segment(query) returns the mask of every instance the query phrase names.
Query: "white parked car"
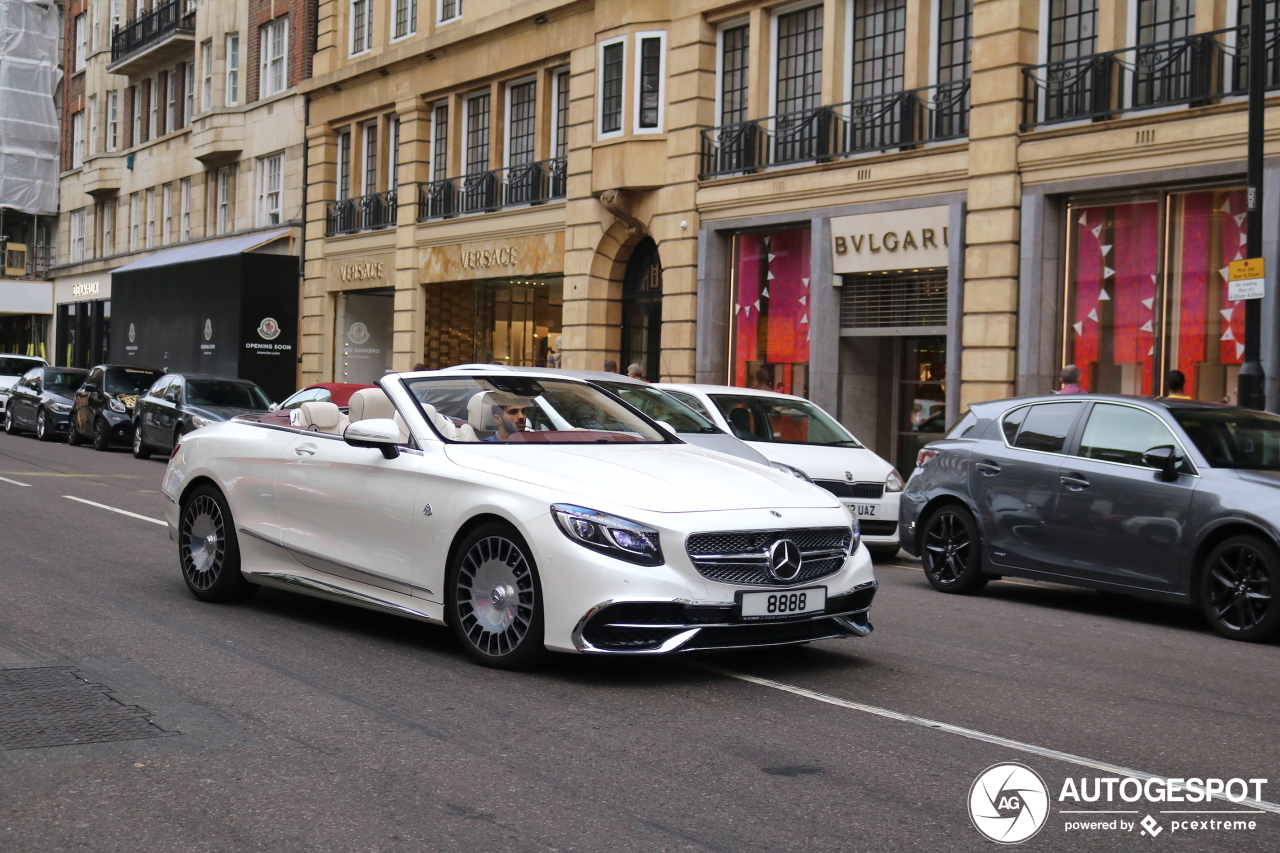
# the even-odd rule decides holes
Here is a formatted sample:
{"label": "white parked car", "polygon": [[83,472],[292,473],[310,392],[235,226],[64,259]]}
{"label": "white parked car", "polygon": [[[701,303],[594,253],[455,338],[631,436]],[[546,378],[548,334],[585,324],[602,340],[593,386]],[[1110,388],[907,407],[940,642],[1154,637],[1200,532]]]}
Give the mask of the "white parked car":
{"label": "white parked car", "polygon": [[285,425],[250,415],[184,435],[165,474],[166,517],[188,588],[203,601],[235,600],[266,584],[453,627],[467,651],[483,664],[512,668],[533,665],[544,651],[641,654],[793,644],[870,633],[868,611],[877,588],[869,555],[860,545],[856,517],[830,493],[784,472],[684,445],[673,433],[586,382],[534,370],[475,370],[391,374],[351,397],[349,420],[332,403],[304,402]]}
{"label": "white parked car", "polygon": [[34,367],[47,365],[45,359],[39,357],[11,354],[0,354],[0,415],[4,414],[7,410],[13,387],[27,371]]}
{"label": "white parked car", "polygon": [[663,383],[657,386],[699,411],[723,429],[746,442],[770,459],[805,471],[813,482],[835,495],[857,513],[864,542],[875,558],[890,558],[899,551],[898,510],[904,480],[889,462],[863,446],[853,435],[826,412],[804,398],[770,391],[724,386]]}

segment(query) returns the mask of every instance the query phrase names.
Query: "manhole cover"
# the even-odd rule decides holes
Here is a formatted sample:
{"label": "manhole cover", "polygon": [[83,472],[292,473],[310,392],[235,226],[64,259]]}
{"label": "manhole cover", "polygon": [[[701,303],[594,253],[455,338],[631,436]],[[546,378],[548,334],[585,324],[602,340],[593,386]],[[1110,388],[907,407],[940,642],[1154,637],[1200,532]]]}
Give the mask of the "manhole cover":
{"label": "manhole cover", "polygon": [[115,699],[108,688],[85,681],[74,668],[48,668],[0,669],[0,749],[6,750],[171,736],[179,733],[164,731],[149,720],[151,713],[137,706],[125,706]]}

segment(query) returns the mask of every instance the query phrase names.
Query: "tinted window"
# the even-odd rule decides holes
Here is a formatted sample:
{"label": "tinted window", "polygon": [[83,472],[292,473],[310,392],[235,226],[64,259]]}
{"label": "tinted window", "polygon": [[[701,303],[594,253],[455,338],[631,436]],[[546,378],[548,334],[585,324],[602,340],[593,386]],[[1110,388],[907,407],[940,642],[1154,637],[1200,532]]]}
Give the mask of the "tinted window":
{"label": "tinted window", "polygon": [[667,393],[684,403],[696,412],[709,420],[711,417],[710,413],[704,405],[701,400],[694,396],[686,393],[668,390]]}
{"label": "tinted window", "polygon": [[648,385],[618,382],[601,381],[593,383],[610,391],[651,418],[667,423],[679,433],[717,433],[721,431],[704,417],[688,407],[668,393]]}
{"label": "tinted window", "polygon": [[104,372],[102,368],[95,368],[90,373],[86,380],[86,383],[92,383],[101,389],[103,381]]}
{"label": "tinted window", "polygon": [[161,374],[156,371],[134,368],[112,368],[106,371],[104,392],[111,395],[123,395],[135,396],[144,393]]}
{"label": "tinted window", "polygon": [[1142,458],[1146,451],[1159,446],[1178,446],[1171,431],[1152,414],[1132,407],[1097,403],[1093,409],[1086,424],[1078,455],[1088,458],[1129,465],[1142,466]]}
{"label": "tinted window", "polygon": [[1024,449],[1055,453],[1060,453],[1065,443],[1067,435],[1080,409],[1082,402],[1042,404],[1030,407],[1022,426],[1013,445]]}
{"label": "tinted window", "polygon": [[978,418],[973,412],[969,412],[949,431],[946,437],[952,439],[965,437],[978,423]]}
{"label": "tinted window", "polygon": [[163,376],[155,382],[147,393],[150,395],[158,398],[163,397],[166,390],[170,384],[174,381],[174,377]]}
{"label": "tinted window", "polygon": [[729,424],[734,435],[742,440],[762,442],[776,442],[859,448],[863,446],[820,408],[806,401],[771,396],[714,394],[710,397]]}
{"label": "tinted window", "polygon": [[45,370],[44,379],[45,389],[53,393],[70,397],[83,384],[86,373],[82,371]]}
{"label": "tinted window", "polygon": [[256,385],[244,382],[234,382],[215,380],[200,380],[192,379],[187,382],[186,391],[186,400],[190,405],[201,406],[228,407],[267,410],[271,404],[264,394]]}
{"label": "tinted window", "polygon": [[1029,407],[1024,407],[1015,410],[1007,414],[1002,421],[1002,428],[1005,439],[1009,444],[1013,444],[1017,435],[1018,430],[1029,411]]}
{"label": "tinted window", "polygon": [[1267,470],[1280,470],[1280,417],[1270,413],[1232,408],[1212,409],[1174,409],[1170,412],[1213,467]]}
{"label": "tinted window", "polygon": [[35,366],[39,365],[41,362],[32,359],[9,356],[0,356],[0,375],[21,375]]}

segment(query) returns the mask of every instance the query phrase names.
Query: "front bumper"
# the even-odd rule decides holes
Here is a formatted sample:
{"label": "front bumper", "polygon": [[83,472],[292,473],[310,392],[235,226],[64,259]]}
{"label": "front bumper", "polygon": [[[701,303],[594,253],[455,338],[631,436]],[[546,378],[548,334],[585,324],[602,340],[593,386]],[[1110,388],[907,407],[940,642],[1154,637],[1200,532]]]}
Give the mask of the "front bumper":
{"label": "front bumper", "polygon": [[574,630],[574,644],[580,652],[611,654],[659,654],[694,651],[745,649],[806,643],[816,640],[869,635],[873,629],[869,619],[869,609],[878,587],[874,580],[857,585],[852,591],[831,596],[823,613],[768,621],[746,621],[737,617],[737,606],[683,602],[604,602],[587,613]]}
{"label": "front bumper", "polygon": [[108,439],[111,444],[132,444],[133,432],[132,409],[125,413],[120,413],[110,410],[105,410],[100,415],[109,426]]}

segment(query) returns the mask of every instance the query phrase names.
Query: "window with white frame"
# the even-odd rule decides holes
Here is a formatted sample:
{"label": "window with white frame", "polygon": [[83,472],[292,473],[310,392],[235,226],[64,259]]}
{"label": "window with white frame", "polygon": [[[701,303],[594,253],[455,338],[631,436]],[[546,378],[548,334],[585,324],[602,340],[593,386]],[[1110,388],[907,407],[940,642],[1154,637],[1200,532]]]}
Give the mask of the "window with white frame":
{"label": "window with white frame", "polygon": [[438,22],[443,23],[455,20],[462,16],[462,0],[438,0]]}
{"label": "window with white frame", "polygon": [[635,114],[633,118],[636,133],[650,133],[661,132],[663,128],[665,85],[665,48],[666,32],[640,32],[636,36]]}
{"label": "window with white frame", "polygon": [[551,146],[552,156],[558,159],[566,157],[568,150],[569,82],[569,69],[558,69],[553,74],[553,100],[555,113],[552,125],[552,139]]}
{"label": "window with white frame", "polygon": [[184,126],[191,125],[195,111],[195,65],[194,60],[189,60],[183,63],[183,76],[184,98],[183,121]]}
{"label": "window with white frame", "polygon": [[101,0],[89,0],[87,11],[88,42],[90,51],[96,50],[98,46],[98,27],[101,22],[101,16],[98,10],[98,5]]}
{"label": "window with white frame", "polygon": [[105,150],[112,153],[118,149],[119,137],[119,114],[118,91],[111,90],[107,92],[106,105],[106,123]]}
{"label": "window with white frame", "polygon": [[148,81],[150,101],[150,116],[148,138],[153,139],[160,135],[161,106],[163,97],[159,74]]}
{"label": "window with white frame", "polygon": [[511,167],[525,166],[534,162],[534,151],[536,128],[536,79],[529,79],[508,84],[507,89],[507,116],[506,123],[508,134],[506,150],[507,165]]}
{"label": "window with white frame", "polygon": [[121,26],[122,22],[122,0],[110,0],[110,33],[114,35],[115,30]]}
{"label": "window with white frame", "polygon": [[282,192],[284,152],[278,152],[258,159],[258,213],[259,225],[276,225],[282,221]]}
{"label": "window with white frame", "polygon": [[392,116],[389,121],[388,159],[387,186],[389,190],[395,190],[398,186],[399,149],[400,143],[400,116]]}
{"label": "window with white frame", "polygon": [[392,40],[408,37],[416,32],[417,16],[417,0],[393,0],[392,33]]}
{"label": "window with white frame", "polygon": [[363,127],[363,140],[364,144],[363,157],[363,195],[370,195],[377,192],[378,129],[376,121],[367,123]]}
{"label": "window with white frame", "polygon": [[200,106],[201,112],[209,110],[212,106],[213,51],[212,46],[212,40],[206,40],[201,45],[201,85]]}
{"label": "window with white frame", "polygon": [[907,0],[855,0],[848,9],[852,18],[850,50],[850,98],[856,100],[884,97],[901,91],[903,83],[907,10]]}
{"label": "window with white frame", "polygon": [[228,233],[231,228],[232,220],[231,197],[231,166],[224,166],[218,169],[216,179],[216,204],[215,225],[216,233],[221,234]]}
{"label": "window with white frame", "polygon": [[144,237],[145,248],[151,248],[155,245],[156,229],[156,193],[155,188],[148,188],[146,191],[146,229]]}
{"label": "window with white frame", "polygon": [[102,256],[109,256],[115,253],[115,238],[114,225],[117,200],[113,198],[100,203],[99,208],[100,238],[101,249],[99,253]]}
{"label": "window with white frame", "polygon": [[372,30],[373,18],[371,4],[371,0],[351,0],[350,7],[350,22],[349,27],[351,43],[349,53],[354,56],[368,51],[372,45]]}
{"label": "window with white frame", "polygon": [[260,85],[260,97],[266,97],[285,90],[287,86],[286,61],[287,29],[288,17],[282,17],[260,28],[260,46],[261,64]]}
{"label": "window with white frame", "polygon": [[85,14],[75,16],[74,23],[75,51],[74,67],[77,72],[84,69],[87,61],[87,23]]}
{"label": "window with white frame", "polygon": [[233,106],[237,104],[239,99],[239,76],[240,60],[239,33],[231,33],[226,36],[226,75],[224,97],[224,101],[227,106]]}
{"label": "window with white frame", "polygon": [[161,243],[165,245],[173,243],[173,226],[174,222],[173,215],[173,185],[172,182],[163,185]]}
{"label": "window with white frame", "polygon": [[350,198],[351,139],[351,130],[345,130],[337,136],[337,154],[338,200]]}
{"label": "window with white frame", "polygon": [[129,247],[129,251],[137,251],[139,244],[141,207],[139,193],[135,192],[130,194]]}
{"label": "window with white frame", "polygon": [[448,164],[448,104],[439,104],[432,111],[431,175],[433,182],[447,178]]}
{"label": "window with white frame", "polygon": [[71,212],[70,231],[70,262],[75,263],[85,261],[85,236],[86,210],[82,208]]}
{"label": "window with white frame", "polygon": [[166,102],[165,125],[166,132],[172,132],[178,128],[178,88],[177,71],[176,67],[168,72],[166,83]]}
{"label": "window with white frame", "polygon": [[84,110],[72,114],[72,151],[71,168],[79,168],[83,165],[85,138]]}
{"label": "window with white frame", "polygon": [[184,242],[190,239],[191,199],[191,180],[188,176],[180,181],[180,224],[179,239]]}
{"label": "window with white frame", "polygon": [[132,87],[133,97],[132,133],[131,144],[134,145],[140,144],[143,140],[144,115],[143,110],[143,99],[142,84],[140,83]]}
{"label": "window with white frame", "polygon": [[963,84],[970,78],[970,56],[972,37],[973,0],[939,0],[936,41],[937,45],[936,64],[937,82],[940,87],[950,84]]}
{"label": "window with white frame", "polygon": [[626,38],[622,37],[601,43],[599,62],[600,69],[598,99],[600,106],[598,135],[602,137],[621,134],[622,128]]}
{"label": "window with white frame", "polygon": [[98,118],[97,95],[91,95],[88,99],[88,123],[87,146],[87,154],[91,156],[97,153]]}

